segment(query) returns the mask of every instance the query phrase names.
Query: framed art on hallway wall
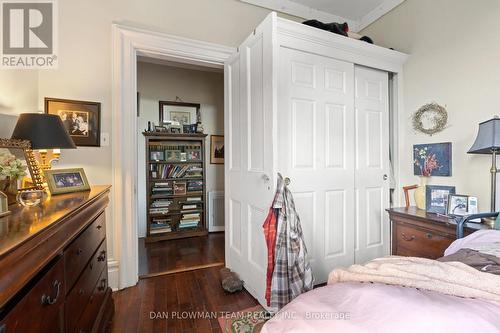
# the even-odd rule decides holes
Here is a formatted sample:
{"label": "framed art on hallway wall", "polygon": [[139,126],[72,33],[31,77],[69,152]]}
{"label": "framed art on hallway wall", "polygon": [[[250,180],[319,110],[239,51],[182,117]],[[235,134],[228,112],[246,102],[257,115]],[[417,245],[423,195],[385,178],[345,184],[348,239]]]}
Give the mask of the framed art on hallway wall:
{"label": "framed art on hallway wall", "polygon": [[224,136],[218,135],[211,135],[210,142],[211,140],[210,151],[210,163],[213,164],[224,164]]}
{"label": "framed art on hallway wall", "polygon": [[95,102],[72,100],[45,97],[45,113],[58,115],[63,122],[64,126],[77,146],[89,146],[100,147],[100,117],[101,105],[99,102]]}

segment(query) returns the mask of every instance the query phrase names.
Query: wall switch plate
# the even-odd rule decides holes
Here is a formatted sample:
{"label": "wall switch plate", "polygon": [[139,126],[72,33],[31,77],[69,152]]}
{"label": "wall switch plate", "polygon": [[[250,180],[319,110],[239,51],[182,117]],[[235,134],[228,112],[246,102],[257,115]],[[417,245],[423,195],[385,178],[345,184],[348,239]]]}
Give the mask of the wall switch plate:
{"label": "wall switch plate", "polygon": [[109,133],[101,133],[100,144],[101,146],[105,147],[109,146],[110,142],[109,144],[110,137],[109,139]]}

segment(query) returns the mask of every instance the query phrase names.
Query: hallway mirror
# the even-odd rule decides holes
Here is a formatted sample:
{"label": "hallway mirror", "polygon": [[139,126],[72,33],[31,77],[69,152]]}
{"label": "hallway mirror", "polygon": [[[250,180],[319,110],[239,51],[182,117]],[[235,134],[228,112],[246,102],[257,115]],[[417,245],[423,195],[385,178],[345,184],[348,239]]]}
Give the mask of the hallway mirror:
{"label": "hallway mirror", "polygon": [[168,121],[175,121],[179,122],[181,126],[195,124],[201,122],[200,108],[200,104],[192,103],[177,102],[167,101],[159,101],[159,120],[161,124]]}

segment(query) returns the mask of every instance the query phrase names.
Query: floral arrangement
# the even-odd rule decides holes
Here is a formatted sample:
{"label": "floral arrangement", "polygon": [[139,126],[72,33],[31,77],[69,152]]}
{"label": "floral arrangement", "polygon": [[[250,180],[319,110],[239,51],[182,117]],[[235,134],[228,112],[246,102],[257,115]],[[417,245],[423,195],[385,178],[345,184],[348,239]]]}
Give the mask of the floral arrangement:
{"label": "floral arrangement", "polygon": [[0,181],[8,179],[8,178],[12,180],[20,178],[26,175],[27,166],[23,164],[22,160],[18,159],[13,155],[9,153],[0,153]]}
{"label": "floral arrangement", "polygon": [[433,170],[438,170],[440,167],[438,160],[435,153],[429,153],[427,146],[422,148],[415,148],[415,152],[414,157],[415,155],[414,165],[420,168],[420,172],[422,176],[428,177],[432,175]]}

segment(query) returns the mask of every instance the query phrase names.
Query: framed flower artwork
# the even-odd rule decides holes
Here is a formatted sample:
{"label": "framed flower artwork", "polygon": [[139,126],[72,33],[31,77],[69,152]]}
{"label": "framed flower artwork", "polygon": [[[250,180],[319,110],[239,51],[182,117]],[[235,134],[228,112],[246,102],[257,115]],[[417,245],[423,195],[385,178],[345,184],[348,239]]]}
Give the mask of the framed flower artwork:
{"label": "framed flower artwork", "polygon": [[420,144],[413,146],[414,170],[414,175],[427,177],[432,176],[452,176],[452,145],[450,141],[445,143]]}

